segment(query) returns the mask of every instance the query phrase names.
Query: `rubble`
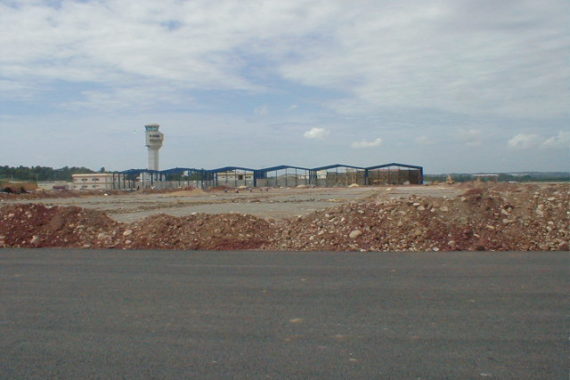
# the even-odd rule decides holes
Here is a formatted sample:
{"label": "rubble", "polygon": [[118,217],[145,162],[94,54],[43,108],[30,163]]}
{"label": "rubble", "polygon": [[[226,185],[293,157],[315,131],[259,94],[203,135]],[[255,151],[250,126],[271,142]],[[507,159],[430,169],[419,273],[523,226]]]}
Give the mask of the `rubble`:
{"label": "rubble", "polygon": [[273,238],[275,227],[268,221],[250,215],[228,214],[211,215],[207,214],[198,214],[185,217],[177,217],[161,214],[161,215],[149,217],[143,220],[129,225],[133,234],[129,234],[130,243],[121,245],[133,249],[137,248],[201,250],[259,249],[262,245],[269,243]]}
{"label": "rubble", "polygon": [[112,237],[121,231],[122,226],[110,218],[103,212],[75,207],[62,207],[56,206],[52,207],[38,204],[24,204],[22,205],[10,205],[0,208],[0,235],[4,238],[0,239],[0,247],[82,247],[87,244],[94,248],[104,248],[111,247],[114,241]]}
{"label": "rubble", "polygon": [[219,250],[234,249],[287,250],[315,251],[320,250],[349,251],[450,251],[473,250],[507,251],[511,250],[534,251],[553,250],[568,251],[570,239],[570,184],[537,185],[505,184],[482,184],[456,185],[465,190],[460,196],[451,199],[414,196],[401,199],[387,199],[379,196],[362,201],[346,203],[307,215],[285,220],[269,220],[241,214],[219,214],[215,215],[195,213],[184,218],[160,214],[129,224],[118,223],[99,211],[70,207],[50,207],[37,204],[8,205],[0,208],[0,247],[59,247],[145,249]]}

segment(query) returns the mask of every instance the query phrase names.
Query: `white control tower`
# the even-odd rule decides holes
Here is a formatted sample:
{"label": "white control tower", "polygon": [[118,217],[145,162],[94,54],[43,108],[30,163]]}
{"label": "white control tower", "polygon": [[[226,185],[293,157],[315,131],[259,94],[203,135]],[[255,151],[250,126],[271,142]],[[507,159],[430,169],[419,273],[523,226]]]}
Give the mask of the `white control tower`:
{"label": "white control tower", "polygon": [[149,124],[145,125],[146,133],[146,146],[148,149],[148,170],[159,170],[159,150],[162,146],[164,138],[164,136],[159,130],[159,124]]}

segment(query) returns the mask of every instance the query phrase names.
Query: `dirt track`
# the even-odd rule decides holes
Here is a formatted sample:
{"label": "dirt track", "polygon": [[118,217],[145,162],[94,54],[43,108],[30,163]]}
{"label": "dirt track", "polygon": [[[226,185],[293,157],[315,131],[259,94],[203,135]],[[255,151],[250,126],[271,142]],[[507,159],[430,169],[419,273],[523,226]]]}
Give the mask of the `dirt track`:
{"label": "dirt track", "polygon": [[36,195],[15,196],[3,199],[0,204],[16,204],[37,203],[52,206],[74,206],[102,211],[115,220],[121,222],[132,222],[144,219],[149,216],[163,213],[172,216],[189,216],[197,213],[216,214],[233,213],[253,215],[263,218],[290,218],[335,206],[342,203],[374,197],[381,197],[389,199],[419,195],[442,197],[442,196],[453,197],[460,193],[459,189],[446,186],[402,186],[400,187],[311,188],[254,189],[237,191],[228,189],[206,192],[199,190],[143,194],[139,193],[121,194],[110,194],[105,196],[101,193],[95,193],[88,196],[69,193],[61,194],[65,197],[57,198],[52,195],[48,198],[40,198]]}
{"label": "dirt track", "polygon": [[468,185],[362,188],[310,189],[283,189],[279,190],[205,193],[200,191],[141,195],[85,197],[37,200],[5,200],[0,212],[0,246],[19,247],[74,247],[97,248],[230,249],[325,250],[394,251],[505,250],[567,250],[570,237],[570,185],[468,184]]}

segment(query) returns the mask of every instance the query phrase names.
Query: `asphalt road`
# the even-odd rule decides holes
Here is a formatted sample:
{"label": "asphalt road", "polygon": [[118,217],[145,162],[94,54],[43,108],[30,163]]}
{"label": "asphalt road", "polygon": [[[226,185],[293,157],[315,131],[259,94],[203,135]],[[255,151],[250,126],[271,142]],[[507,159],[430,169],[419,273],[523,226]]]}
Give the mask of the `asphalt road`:
{"label": "asphalt road", "polygon": [[142,378],[355,379],[528,379],[567,379],[569,375],[569,253],[474,253],[384,254],[324,253],[214,252],[30,250],[0,249],[0,378]]}

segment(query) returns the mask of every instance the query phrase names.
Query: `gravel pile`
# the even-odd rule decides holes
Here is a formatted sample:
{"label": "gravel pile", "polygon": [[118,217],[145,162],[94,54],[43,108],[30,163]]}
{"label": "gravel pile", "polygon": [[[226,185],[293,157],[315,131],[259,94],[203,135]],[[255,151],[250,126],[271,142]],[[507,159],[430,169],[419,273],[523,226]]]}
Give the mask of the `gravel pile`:
{"label": "gravel pile", "polygon": [[144,248],[169,249],[200,250],[258,249],[272,240],[274,235],[274,226],[269,222],[253,216],[236,214],[223,214],[219,215],[199,214],[186,217],[176,217],[162,214],[157,216],[153,216],[129,225],[122,233],[123,237],[119,247],[139,249]]}
{"label": "gravel pile", "polygon": [[50,207],[34,204],[0,207],[0,247],[76,247],[93,248],[214,250],[237,249],[374,251],[531,250],[569,250],[570,232],[570,185],[553,185],[547,186],[510,184],[466,185],[464,195],[451,199],[413,196],[405,199],[388,200],[381,198],[349,203],[302,217],[281,221],[266,220],[249,215],[231,214],[216,215],[198,214],[182,218],[165,215],[154,216],[131,224],[122,224],[114,221],[101,212],[73,207]]}
{"label": "gravel pile", "polygon": [[10,205],[0,208],[0,247],[62,247],[103,248],[112,246],[120,234],[122,226],[110,218],[103,212],[75,207],[46,206],[39,204],[25,204],[21,205]]}
{"label": "gravel pile", "polygon": [[272,248],[286,250],[323,250],[402,251],[498,250],[567,250],[570,237],[570,186],[559,185],[547,187],[512,185],[469,188],[462,196],[454,199],[411,197],[406,200],[376,200],[346,204],[336,208],[318,212],[289,222],[274,241]]}

